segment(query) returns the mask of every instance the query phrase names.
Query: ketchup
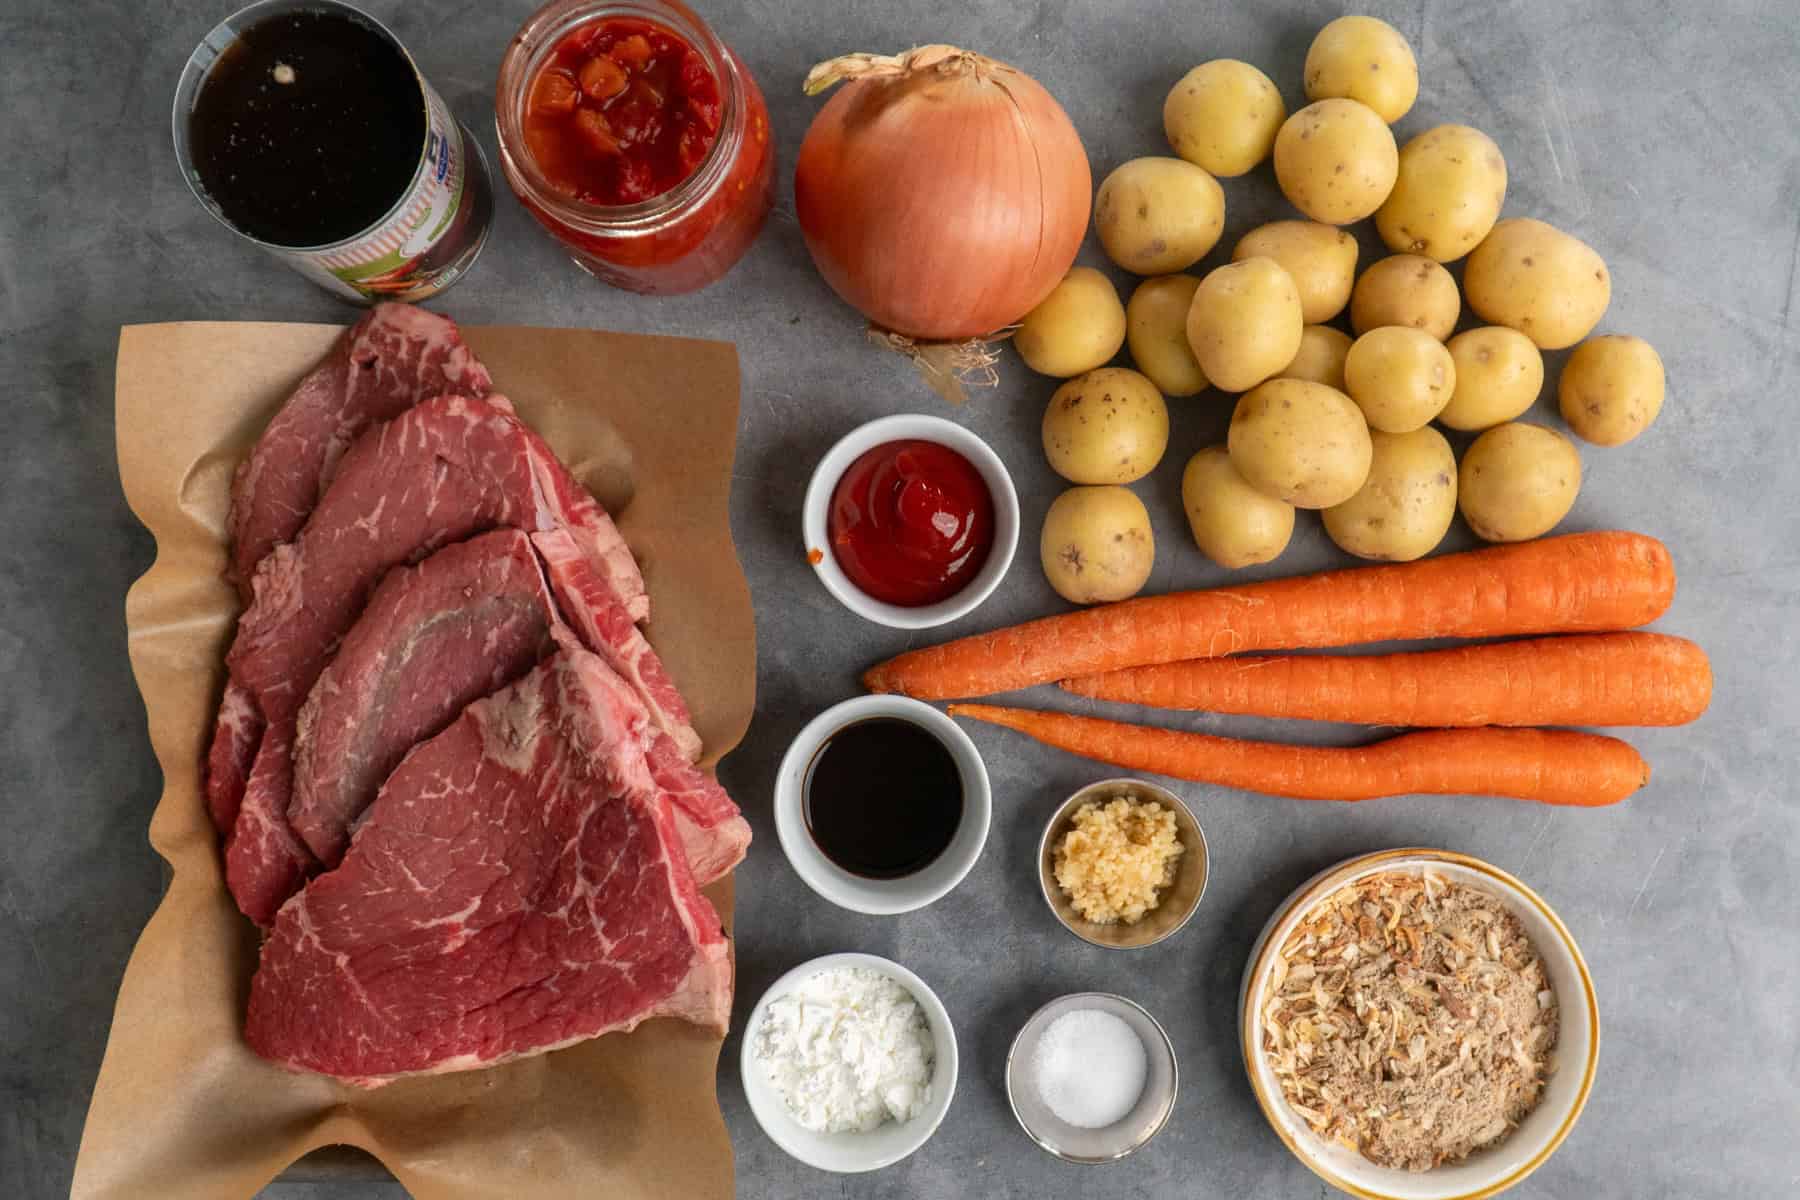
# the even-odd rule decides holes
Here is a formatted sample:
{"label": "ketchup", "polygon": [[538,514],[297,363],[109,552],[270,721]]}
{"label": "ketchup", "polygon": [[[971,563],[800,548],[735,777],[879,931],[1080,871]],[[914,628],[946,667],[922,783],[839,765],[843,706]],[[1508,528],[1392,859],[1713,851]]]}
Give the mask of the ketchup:
{"label": "ketchup", "polygon": [[559,42],[531,84],[525,119],[525,141],[538,166],[554,188],[584,203],[605,206],[633,205],[671,190],[695,171],[719,135],[722,104],[719,85],[698,52],[674,32],[642,20],[612,17],[581,27]]}
{"label": "ketchup", "polygon": [[962,455],[936,442],[906,439],[877,446],[853,461],[833,491],[827,532],[836,561],[851,581],[874,600],[914,608],[941,602],[963,589],[984,565],[994,542],[994,510],[989,490],[975,467]]}

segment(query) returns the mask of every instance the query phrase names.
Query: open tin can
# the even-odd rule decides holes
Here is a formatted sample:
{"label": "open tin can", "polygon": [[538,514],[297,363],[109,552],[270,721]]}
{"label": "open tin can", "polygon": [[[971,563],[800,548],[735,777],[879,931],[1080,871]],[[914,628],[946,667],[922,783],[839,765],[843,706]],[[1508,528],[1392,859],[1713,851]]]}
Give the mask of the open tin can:
{"label": "open tin can", "polygon": [[[227,228],[339,297],[362,304],[385,299],[417,301],[444,291],[471,267],[487,238],[493,207],[490,177],[480,147],[418,70],[416,63],[394,35],[368,14],[340,0],[258,0],[219,23],[190,55],[176,89],[172,117],[173,145],[184,176],[197,199]],[[249,232],[233,221],[206,185],[196,158],[195,115],[210,74],[250,31],[285,17],[309,17],[339,15],[365,28],[392,48],[395,65],[409,72],[423,109],[423,132],[410,178],[383,214],[361,230],[323,244],[286,244]],[[345,130],[343,144],[357,145],[355,133]]]}

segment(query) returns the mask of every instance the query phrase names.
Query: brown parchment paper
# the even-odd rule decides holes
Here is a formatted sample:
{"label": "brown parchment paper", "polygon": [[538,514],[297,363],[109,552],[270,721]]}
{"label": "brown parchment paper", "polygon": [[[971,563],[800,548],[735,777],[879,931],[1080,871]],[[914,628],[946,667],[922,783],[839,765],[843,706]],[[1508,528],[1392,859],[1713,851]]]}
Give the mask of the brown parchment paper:
{"label": "brown parchment paper", "polygon": [[[525,1200],[576,1197],[707,1199],[732,1195],[732,1155],[715,1096],[719,1037],[671,1019],[489,1070],[401,1081],[371,1092],[281,1070],[254,1056],[239,1033],[258,939],[226,894],[216,838],[201,804],[199,770],[238,606],[222,576],[230,472],[280,403],[341,331],[327,325],[180,323],[122,329],[116,383],[117,452],[127,502],[156,538],[157,560],[126,597],[129,651],[166,787],[150,822],[150,842],[172,868],[172,883],[131,955],[83,1135],[71,1195],[76,1200],[245,1200],[304,1152],[327,1144],[353,1144],[377,1156],[417,1200]],[[737,354],[729,344],[568,330],[498,327],[463,330],[505,394],[612,510],[642,564],[653,603],[648,633],[689,702],[710,764],[740,741],[753,711],[754,615],[729,532],[728,499],[738,408]],[[707,890],[730,927],[730,880]]]}

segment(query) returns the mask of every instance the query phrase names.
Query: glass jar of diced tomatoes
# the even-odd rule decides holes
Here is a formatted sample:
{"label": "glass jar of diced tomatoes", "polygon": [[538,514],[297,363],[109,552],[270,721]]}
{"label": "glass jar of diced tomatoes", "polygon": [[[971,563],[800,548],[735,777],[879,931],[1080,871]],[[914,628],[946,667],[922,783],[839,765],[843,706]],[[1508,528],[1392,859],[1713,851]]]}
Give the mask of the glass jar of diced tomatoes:
{"label": "glass jar of diced tomatoes", "polygon": [[553,0],[525,22],[503,58],[496,96],[496,123],[504,175],[522,203],[580,265],[605,282],[636,292],[664,294],[698,290],[722,276],[742,257],[762,227],[773,199],[773,148],[765,99],[740,59],[681,0]]}

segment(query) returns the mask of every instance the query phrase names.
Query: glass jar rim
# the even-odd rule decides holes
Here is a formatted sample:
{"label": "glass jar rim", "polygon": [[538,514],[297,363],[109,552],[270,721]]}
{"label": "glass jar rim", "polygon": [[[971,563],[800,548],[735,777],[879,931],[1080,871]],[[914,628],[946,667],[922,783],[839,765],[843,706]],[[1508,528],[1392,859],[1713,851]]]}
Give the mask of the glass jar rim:
{"label": "glass jar rim", "polygon": [[[325,254],[352,246],[395,219],[402,212],[430,164],[432,90],[410,51],[383,22],[348,0],[252,0],[217,23],[187,57],[172,102],[171,129],[175,153],[186,184],[203,208],[221,225],[252,244],[284,253]],[[400,54],[411,70],[425,115],[425,128],[414,173],[390,209],[363,229],[332,242],[309,245],[292,245],[265,241],[232,222],[201,182],[193,160],[190,127],[193,109],[222,49],[237,40],[243,30],[266,18],[303,13],[339,13],[372,29]],[[473,138],[465,135],[465,141],[479,153]]]}
{"label": "glass jar rim", "polygon": [[[722,184],[739,140],[735,119],[744,102],[734,59],[710,27],[681,0],[552,0],[532,14],[515,34],[502,60],[495,96],[495,126],[504,165],[510,166],[514,184],[527,190],[531,202],[563,223],[586,233],[652,232],[670,216],[698,206]],[[523,114],[532,81],[558,43],[575,28],[610,17],[632,17],[666,27],[698,52],[721,89],[722,108],[717,134],[698,167],[679,183],[658,195],[627,205],[597,205],[574,200],[553,187],[523,143]]]}

